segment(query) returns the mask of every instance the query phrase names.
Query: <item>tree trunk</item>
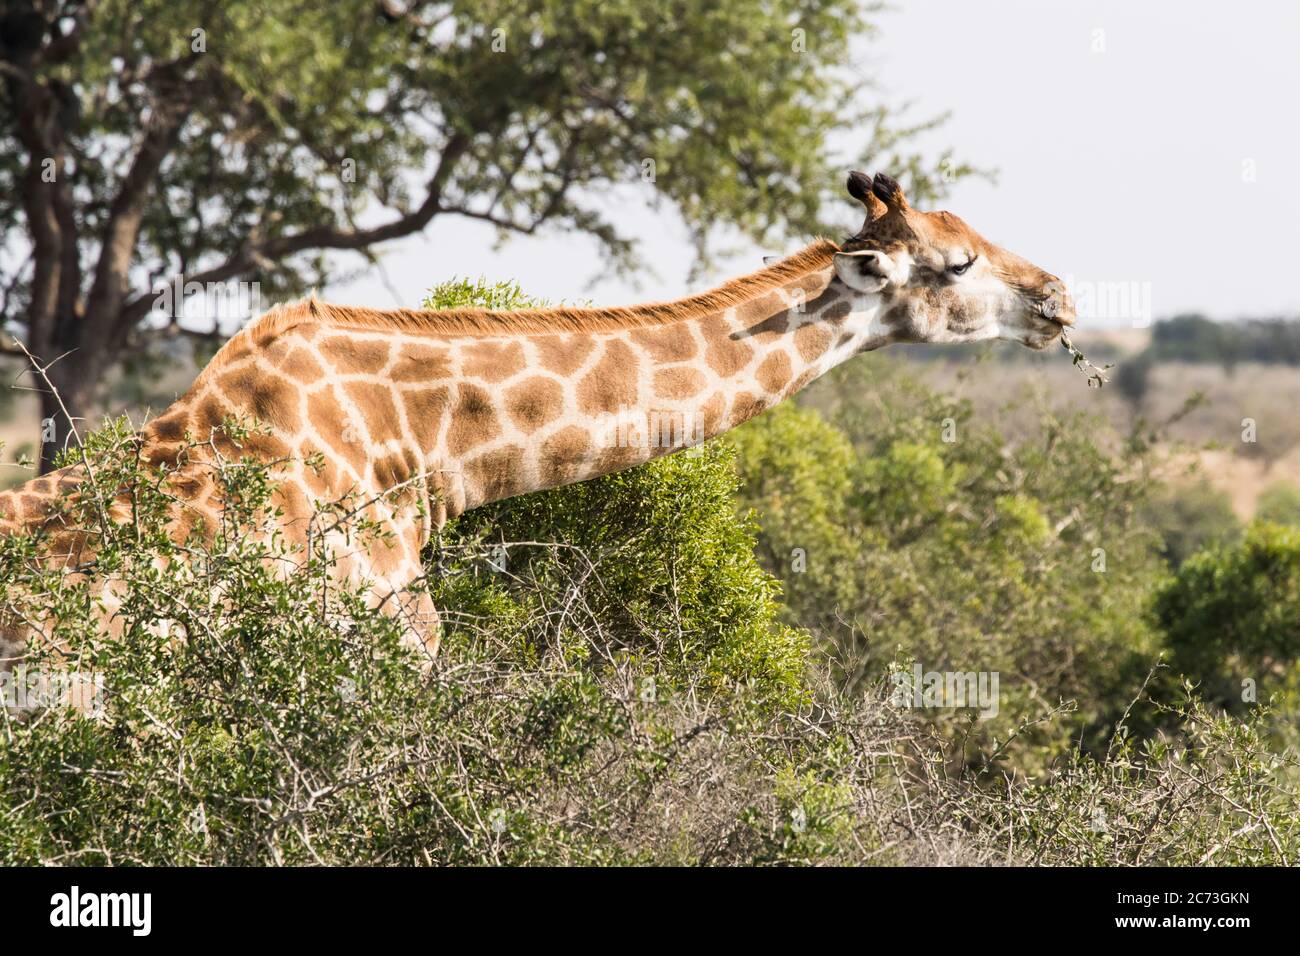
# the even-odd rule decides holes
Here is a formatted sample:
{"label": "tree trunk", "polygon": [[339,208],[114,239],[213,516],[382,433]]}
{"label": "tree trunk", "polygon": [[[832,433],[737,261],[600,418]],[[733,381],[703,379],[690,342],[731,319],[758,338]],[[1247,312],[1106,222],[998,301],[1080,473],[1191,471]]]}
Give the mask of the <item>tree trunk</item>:
{"label": "tree trunk", "polygon": [[77,445],[76,434],[84,436],[87,430],[95,424],[86,418],[90,413],[99,372],[94,363],[72,350],[47,370],[49,384],[37,378],[35,386],[41,389],[41,413],[40,434],[41,441],[40,474],[49,473],[58,452]]}

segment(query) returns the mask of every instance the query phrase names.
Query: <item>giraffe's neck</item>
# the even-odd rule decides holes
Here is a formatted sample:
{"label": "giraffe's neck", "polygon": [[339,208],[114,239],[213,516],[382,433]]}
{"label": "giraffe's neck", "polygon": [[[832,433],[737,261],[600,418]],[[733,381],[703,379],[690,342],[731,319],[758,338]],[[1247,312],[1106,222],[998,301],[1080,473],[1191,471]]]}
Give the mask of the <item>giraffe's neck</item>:
{"label": "giraffe's neck", "polygon": [[[858,353],[884,344],[889,338],[879,321],[880,301],[833,283],[829,266],[724,310],[657,327],[556,336],[525,336],[515,340],[528,360],[524,369],[499,383],[463,379],[458,387],[462,404],[467,396],[487,402],[482,418],[493,423],[481,440],[445,448],[441,464],[456,475],[449,501],[452,514],[504,497],[551,488],[621,470],[718,436],[797,392],[830,369]],[[457,430],[457,411],[453,405],[450,429]]]}
{"label": "giraffe's neck", "polygon": [[232,412],[267,422],[272,435],[253,442],[252,452],[276,461],[299,461],[323,454],[324,470],[284,465],[291,505],[306,510],[308,502],[347,493],[372,495],[409,481],[427,482],[435,522],[494,500],[592,478],[638,464],[721,434],[791,395],[848,357],[889,340],[880,322],[881,303],[834,282],[829,253],[815,246],[816,263],[778,281],[737,280],[723,290],[754,290],[666,320],[621,322],[628,310],[589,310],[578,327],[555,333],[549,315],[524,327],[430,328],[422,316],[394,316],[308,304],[306,318],[257,342],[256,334],[233,340],[187,395],[146,431],[150,440],[175,441],[189,430],[201,438]]}

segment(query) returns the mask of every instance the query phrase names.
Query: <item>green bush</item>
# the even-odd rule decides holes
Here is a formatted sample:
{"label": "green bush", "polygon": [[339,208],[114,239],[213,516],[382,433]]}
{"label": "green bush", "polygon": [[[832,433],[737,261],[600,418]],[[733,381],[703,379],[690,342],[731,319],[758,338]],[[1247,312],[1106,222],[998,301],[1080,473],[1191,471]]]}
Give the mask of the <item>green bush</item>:
{"label": "green bush", "polygon": [[1173,669],[1199,682],[1204,698],[1237,714],[1247,713],[1262,702],[1271,700],[1293,719],[1300,677],[1300,529],[1261,523],[1252,525],[1241,543],[1202,552],[1188,560],[1155,600],[1154,612],[1171,645]]}
{"label": "green bush", "polygon": [[[787,403],[736,432],[733,439],[740,451],[743,503],[760,514],[760,556],[786,583],[791,619],[811,626],[846,688],[877,680],[899,661],[921,663],[926,671],[999,672],[1003,708],[996,718],[971,724],[965,711],[935,716],[976,762],[1025,719],[1036,719],[1072,700],[1079,711],[1073,718],[1039,724],[1002,755],[1013,766],[1033,771],[1069,750],[1080,735],[1095,747],[1127,704],[1159,652],[1159,636],[1145,623],[1145,603],[1164,574],[1150,529],[1140,519],[1144,488],[1119,479],[1126,463],[1100,447],[1097,423],[1085,417],[1047,421],[1041,439],[1014,444],[994,427],[975,423],[969,404],[922,388],[897,374],[883,385],[867,380],[873,369],[841,369],[813,399],[832,406],[833,423],[809,408]],[[805,571],[792,566],[789,556],[798,549],[808,556]]]}
{"label": "green bush", "polygon": [[1231,322],[1216,322],[1192,313],[1158,321],[1152,329],[1151,354],[1158,360],[1220,363],[1227,369],[1240,362],[1300,364],[1300,324],[1293,318],[1250,319]]}
{"label": "green bush", "polygon": [[1260,521],[1293,526],[1300,525],[1300,488],[1288,482],[1278,482],[1268,487],[1261,495],[1257,503],[1256,518]]}
{"label": "green bush", "polygon": [[1163,553],[1170,566],[1177,569],[1191,556],[1204,548],[1232,543],[1241,537],[1242,526],[1232,509],[1228,496],[1205,480],[1193,482],[1181,482],[1156,487],[1144,507],[1144,517],[1163,542]]}

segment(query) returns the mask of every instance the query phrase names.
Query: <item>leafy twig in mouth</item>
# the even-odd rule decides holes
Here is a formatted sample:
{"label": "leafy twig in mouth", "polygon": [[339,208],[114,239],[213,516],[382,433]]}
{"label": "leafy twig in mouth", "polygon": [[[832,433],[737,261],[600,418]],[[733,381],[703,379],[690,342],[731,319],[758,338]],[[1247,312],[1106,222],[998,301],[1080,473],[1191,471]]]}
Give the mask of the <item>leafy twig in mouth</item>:
{"label": "leafy twig in mouth", "polygon": [[1086,375],[1088,387],[1100,388],[1110,381],[1105,372],[1113,368],[1114,364],[1107,364],[1101,367],[1094,365],[1072,342],[1067,332],[1063,330],[1060,337],[1063,348],[1072,356],[1072,363]]}

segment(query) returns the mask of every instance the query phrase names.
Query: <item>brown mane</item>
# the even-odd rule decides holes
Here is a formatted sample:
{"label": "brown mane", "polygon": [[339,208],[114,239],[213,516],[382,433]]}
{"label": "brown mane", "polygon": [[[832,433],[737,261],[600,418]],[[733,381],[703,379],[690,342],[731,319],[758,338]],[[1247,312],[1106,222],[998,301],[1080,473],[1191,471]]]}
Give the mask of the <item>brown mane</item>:
{"label": "brown mane", "polygon": [[612,331],[663,325],[711,314],[742,303],[831,264],[837,245],[821,238],[808,247],[761,270],[729,281],[715,289],[674,301],[625,307],[601,308],[558,307],[500,311],[472,308],[448,310],[382,310],[328,304],[313,297],[273,308],[235,335],[216,355],[211,364],[218,365],[224,353],[241,352],[250,345],[263,346],[294,327],[313,323],[334,328],[408,331],[453,337]]}

